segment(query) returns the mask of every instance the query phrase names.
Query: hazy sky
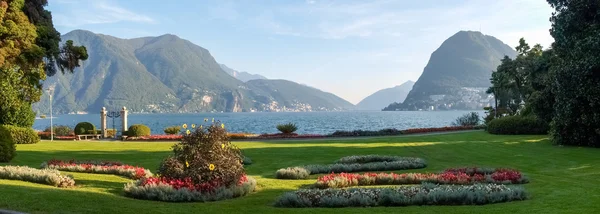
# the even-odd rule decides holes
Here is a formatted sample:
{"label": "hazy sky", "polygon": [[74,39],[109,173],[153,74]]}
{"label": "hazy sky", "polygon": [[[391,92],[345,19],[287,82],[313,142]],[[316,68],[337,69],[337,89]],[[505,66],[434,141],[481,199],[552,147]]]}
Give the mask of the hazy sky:
{"label": "hazy sky", "polygon": [[286,79],[309,85],[337,95],[355,104],[377,90],[398,85],[408,80],[416,81],[427,63],[430,55],[446,39],[460,30],[480,30],[485,34],[494,36],[514,48],[522,36],[531,43],[540,43],[546,48],[553,40],[548,32],[550,25],[549,19],[552,9],[545,0],[359,0],[238,0],[174,0],[170,1],[140,0],[51,0],[48,9],[52,12],[56,28],[63,34],[75,29],[82,29],[123,38],[160,35],[168,33],[177,35],[209,50],[217,61],[237,70],[260,74],[273,79]]}

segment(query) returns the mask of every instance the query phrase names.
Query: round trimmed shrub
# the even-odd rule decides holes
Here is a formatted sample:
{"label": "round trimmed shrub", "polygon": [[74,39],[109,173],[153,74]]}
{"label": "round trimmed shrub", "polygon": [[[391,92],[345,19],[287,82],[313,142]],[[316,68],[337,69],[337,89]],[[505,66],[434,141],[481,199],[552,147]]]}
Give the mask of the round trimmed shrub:
{"label": "round trimmed shrub", "polygon": [[545,122],[541,120],[532,117],[512,116],[508,116],[491,120],[487,125],[487,131],[492,134],[505,135],[525,135],[529,134],[534,135],[541,135],[548,134],[549,129],[549,125]]}
{"label": "round trimmed shrub", "polygon": [[40,138],[36,131],[31,128],[24,128],[15,126],[7,125],[2,125],[3,133],[3,135],[16,144],[34,144],[39,142]]}
{"label": "round trimmed shrub", "polygon": [[130,137],[140,137],[149,136],[151,135],[151,131],[149,127],[145,125],[141,124],[135,124],[131,126],[130,126],[128,130],[127,131],[127,136]]}
{"label": "round trimmed shrub", "polygon": [[181,127],[179,126],[170,126],[172,127],[168,127],[164,129],[164,133],[170,135],[172,135],[179,134],[181,130]]}
{"label": "round trimmed shrub", "polygon": [[93,132],[95,135],[96,130],[95,126],[91,123],[87,122],[80,122],[75,126],[74,133],[77,135],[81,135],[90,134],[90,132]]}

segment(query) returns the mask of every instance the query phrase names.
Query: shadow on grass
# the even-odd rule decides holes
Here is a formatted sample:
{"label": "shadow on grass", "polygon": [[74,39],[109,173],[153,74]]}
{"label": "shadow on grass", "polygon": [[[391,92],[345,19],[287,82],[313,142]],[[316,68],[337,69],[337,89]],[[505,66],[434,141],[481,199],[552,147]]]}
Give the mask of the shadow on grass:
{"label": "shadow on grass", "polygon": [[126,183],[131,181],[124,182],[108,181],[100,180],[84,179],[80,179],[76,178],[76,186],[79,188],[88,188],[103,189],[105,192],[117,195],[123,195],[123,188],[125,184]]}

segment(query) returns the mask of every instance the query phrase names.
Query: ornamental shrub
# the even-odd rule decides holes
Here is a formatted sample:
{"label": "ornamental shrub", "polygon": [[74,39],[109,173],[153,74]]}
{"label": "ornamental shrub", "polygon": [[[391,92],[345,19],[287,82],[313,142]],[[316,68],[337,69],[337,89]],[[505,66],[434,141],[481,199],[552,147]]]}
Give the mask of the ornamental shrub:
{"label": "ornamental shrub", "polygon": [[77,124],[74,129],[74,133],[77,135],[82,135],[89,134],[90,131],[94,131],[95,133],[96,129],[95,127],[92,123],[86,122],[81,122]]}
{"label": "ornamental shrub", "polygon": [[7,131],[3,134],[8,134],[8,138],[14,142],[16,144],[34,144],[39,142],[40,141],[40,137],[38,135],[36,131],[31,128],[24,128],[15,126],[7,125],[2,125],[2,129],[4,129]]}
{"label": "ornamental shrub", "polygon": [[177,126],[171,126],[173,127],[168,127],[164,129],[164,133],[169,135],[173,135],[177,134],[181,132],[181,127]]}
{"label": "ornamental shrub", "polygon": [[539,120],[534,117],[510,116],[499,118],[490,121],[487,125],[487,131],[492,134],[507,135],[528,135],[526,134],[539,135],[548,134],[549,128],[549,124],[543,121]]}
{"label": "ornamental shrub", "polygon": [[[54,129],[53,132],[54,136],[70,136],[73,134],[73,130],[68,126],[62,125],[54,125],[52,128]],[[49,133],[51,132],[51,127],[47,127],[44,131]]]}
{"label": "ornamental shrub", "polygon": [[285,134],[289,134],[294,133],[298,129],[296,125],[292,123],[289,123],[285,124],[280,124],[275,127],[282,133]]}
{"label": "ornamental shrub", "polygon": [[481,120],[481,119],[478,113],[476,112],[469,112],[471,113],[464,114],[464,115],[457,118],[452,124],[454,126],[475,126],[480,124]]}
{"label": "ornamental shrub", "polygon": [[12,139],[8,130],[8,129],[5,127],[9,125],[0,125],[0,162],[10,162],[16,155],[16,144]]}
{"label": "ornamental shrub", "polygon": [[25,166],[0,166],[0,179],[18,180],[30,182],[35,183],[46,184],[58,187],[70,187],[75,185],[75,182],[71,176],[61,175],[59,171],[52,169],[37,169]]}
{"label": "ornamental shrub", "polygon": [[[194,184],[199,184],[209,182],[217,182],[224,186],[229,186],[237,183],[245,173],[243,166],[243,157],[239,148],[230,143],[227,133],[223,125],[217,122],[207,127],[200,127],[192,131],[187,130],[181,141],[173,146],[173,155],[164,160],[159,168],[159,173],[163,178],[174,179],[182,179],[191,178]],[[187,128],[186,124],[183,128]]]}
{"label": "ornamental shrub", "polygon": [[142,137],[149,136],[151,135],[151,131],[149,127],[145,125],[141,124],[135,124],[131,126],[130,126],[127,131],[127,136],[130,137]]}

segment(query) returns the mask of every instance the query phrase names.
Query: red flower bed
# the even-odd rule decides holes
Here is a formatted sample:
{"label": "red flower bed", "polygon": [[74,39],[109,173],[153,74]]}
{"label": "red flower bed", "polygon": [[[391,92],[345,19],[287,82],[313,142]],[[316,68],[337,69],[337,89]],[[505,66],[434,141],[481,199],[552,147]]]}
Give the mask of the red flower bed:
{"label": "red flower bed", "polygon": [[403,134],[407,134],[424,133],[435,132],[454,131],[467,130],[471,130],[475,129],[475,126],[449,126],[451,127],[447,127],[427,128],[418,128],[403,130],[402,131]]}
{"label": "red flower bed", "polygon": [[477,168],[464,168],[460,169],[450,169],[440,173],[405,173],[401,174],[389,173],[369,173],[361,174],[347,173],[331,174],[319,177],[316,182],[315,186],[319,188],[341,188],[353,186],[382,185],[393,185],[420,184],[426,182],[441,184],[459,184],[461,185],[477,183],[510,183],[515,184],[528,183],[527,179],[522,176],[520,172],[510,169],[495,169],[471,170]]}
{"label": "red flower bed", "polygon": [[[153,185],[164,184],[169,185],[176,189],[186,188],[192,191],[196,191],[204,193],[209,193],[224,185],[219,180],[215,180],[199,184],[194,184],[191,178],[179,179],[174,179],[162,177],[150,177],[142,180],[140,186]],[[243,175],[238,182],[238,186],[248,181],[247,175]]]}
{"label": "red flower bed", "polygon": [[114,174],[128,177],[134,179],[138,179],[152,176],[151,172],[145,168],[123,164],[119,162],[105,161],[77,161],[73,160],[65,161],[53,159],[44,163],[43,166],[45,168],[50,168],[64,171],[81,172],[91,173],[108,174]]}

